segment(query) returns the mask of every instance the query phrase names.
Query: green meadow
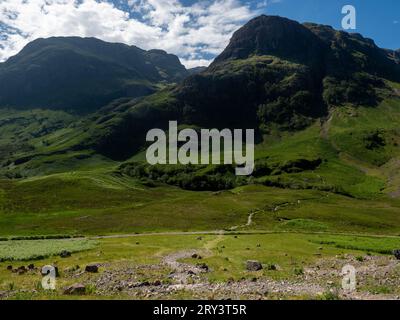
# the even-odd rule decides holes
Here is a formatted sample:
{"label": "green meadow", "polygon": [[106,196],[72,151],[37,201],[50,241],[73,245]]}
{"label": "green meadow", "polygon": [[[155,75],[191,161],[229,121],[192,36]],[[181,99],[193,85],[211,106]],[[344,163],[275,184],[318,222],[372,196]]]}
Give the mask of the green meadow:
{"label": "green meadow", "polygon": [[[270,132],[256,148],[256,174],[251,178],[237,179],[228,171],[205,167],[188,172],[178,168],[158,168],[154,171],[143,163],[143,151],[124,163],[104,159],[90,151],[61,151],[75,134],[73,126],[29,140],[23,128],[27,114],[11,126],[4,126],[0,146],[11,145],[15,139],[27,140],[24,148],[13,151],[14,156],[23,160],[20,165],[5,163],[0,171],[6,175],[0,181],[0,241],[0,285],[0,291],[9,292],[8,299],[53,299],[68,298],[61,289],[78,281],[66,271],[90,263],[105,265],[98,275],[83,274],[79,280],[89,284],[85,298],[133,298],[125,293],[99,293],[94,282],[105,271],[128,265],[147,270],[139,272],[139,281],[169,281],[170,268],[161,263],[167,255],[184,250],[197,250],[211,271],[201,277],[209,283],[258,279],[293,280],[303,274],[305,268],[327,260],[349,255],[361,260],[369,256],[391,256],[393,250],[400,248],[400,214],[398,156],[400,106],[397,100],[384,100],[378,108],[334,108],[326,122],[316,122],[305,130],[296,132]],[[61,272],[57,292],[49,293],[40,288],[41,277],[37,273],[17,274],[5,269],[9,265],[16,267],[30,263],[37,265],[56,264]],[[246,260],[259,260],[264,266],[263,271],[252,273],[245,269]],[[60,114],[40,111],[37,116],[45,118],[49,126],[59,121]],[[209,190],[196,190],[198,181],[210,183],[221,180],[223,184],[210,184]],[[169,298],[194,298],[193,294],[185,291],[172,294]],[[72,256],[64,259],[58,256],[63,249],[72,252]],[[180,261],[195,265],[198,261],[187,256]],[[134,169],[138,162],[144,165],[139,176]],[[36,156],[26,158],[33,148],[40,151]],[[369,286],[375,290],[386,292],[382,287]],[[67,239],[45,239],[51,235]],[[149,264],[162,267],[146,269]]]}

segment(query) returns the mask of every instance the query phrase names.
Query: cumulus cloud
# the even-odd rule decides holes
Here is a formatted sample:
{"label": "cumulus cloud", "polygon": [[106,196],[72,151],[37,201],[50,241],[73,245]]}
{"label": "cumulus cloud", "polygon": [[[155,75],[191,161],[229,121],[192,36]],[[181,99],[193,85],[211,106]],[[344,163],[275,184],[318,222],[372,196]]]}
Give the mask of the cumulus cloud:
{"label": "cumulus cloud", "polygon": [[35,39],[56,36],[71,36],[96,37],[106,41],[115,42],[120,42],[140,47],[144,49],[162,49],[178,55],[187,67],[192,67],[200,65],[208,65],[216,54],[220,53],[227,44],[233,32],[249,19],[260,13],[264,6],[255,6],[235,0],[206,0],[198,1],[188,7],[178,0],[5,0],[0,0],[0,62],[19,52],[27,43]]}

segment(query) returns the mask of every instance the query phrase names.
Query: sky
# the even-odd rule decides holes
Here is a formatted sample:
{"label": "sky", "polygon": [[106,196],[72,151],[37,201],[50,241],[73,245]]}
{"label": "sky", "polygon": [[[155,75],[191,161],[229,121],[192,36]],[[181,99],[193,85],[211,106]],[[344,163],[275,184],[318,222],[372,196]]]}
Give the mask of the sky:
{"label": "sky", "polygon": [[0,0],[0,61],[4,61],[16,54],[28,43],[36,39],[54,36],[71,36],[94,37],[111,42],[120,42],[146,49],[160,49],[178,55],[184,65],[189,68],[202,65],[206,66],[225,48],[234,32],[252,18],[262,14],[279,15],[303,22],[313,22],[331,25],[337,29],[341,29],[342,7],[349,4],[356,8],[357,16],[357,29],[353,31],[373,39],[379,46],[392,49],[400,49],[400,0],[257,0],[203,0],[199,1],[189,0]]}

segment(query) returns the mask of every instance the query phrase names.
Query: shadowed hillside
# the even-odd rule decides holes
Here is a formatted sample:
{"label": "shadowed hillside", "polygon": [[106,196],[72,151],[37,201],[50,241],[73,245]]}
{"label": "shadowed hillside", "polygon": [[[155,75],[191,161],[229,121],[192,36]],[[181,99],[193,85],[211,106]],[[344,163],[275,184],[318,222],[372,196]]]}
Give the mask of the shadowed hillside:
{"label": "shadowed hillside", "polygon": [[108,43],[94,38],[58,37],[59,38],[39,39],[30,43],[17,55],[0,64],[0,107],[15,107],[20,109],[37,108],[59,109],[81,113],[85,113],[93,111],[115,99],[122,97],[135,97],[147,95],[156,91],[161,85],[182,80],[188,73],[177,57],[160,50],[154,50],[146,51],[133,46],[115,43]]}

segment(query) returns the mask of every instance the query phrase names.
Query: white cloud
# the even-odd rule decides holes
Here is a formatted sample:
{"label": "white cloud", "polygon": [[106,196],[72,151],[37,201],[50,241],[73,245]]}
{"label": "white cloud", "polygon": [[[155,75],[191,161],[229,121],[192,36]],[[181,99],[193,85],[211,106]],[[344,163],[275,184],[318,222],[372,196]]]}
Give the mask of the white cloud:
{"label": "white cloud", "polygon": [[27,43],[35,39],[56,36],[71,36],[96,37],[106,41],[121,42],[147,49],[157,48],[179,55],[183,63],[189,67],[200,65],[208,65],[211,61],[213,56],[221,52],[228,42],[233,32],[249,19],[260,13],[261,8],[251,9],[250,4],[244,4],[237,0],[205,0],[197,2],[191,6],[185,6],[178,0],[122,0],[118,2],[125,7],[118,6],[107,0],[0,0],[0,62],[20,51]]}

